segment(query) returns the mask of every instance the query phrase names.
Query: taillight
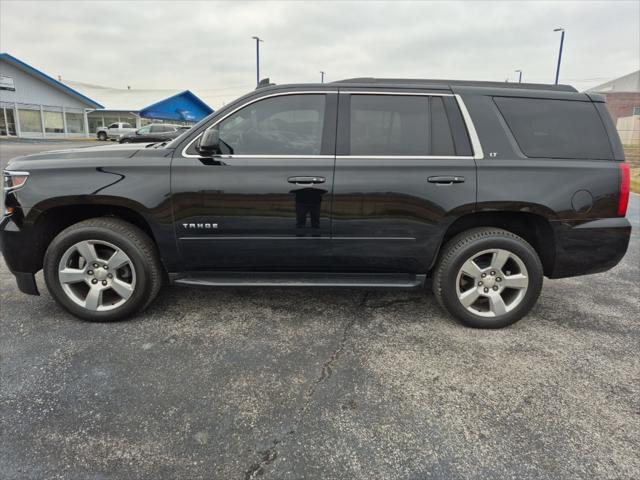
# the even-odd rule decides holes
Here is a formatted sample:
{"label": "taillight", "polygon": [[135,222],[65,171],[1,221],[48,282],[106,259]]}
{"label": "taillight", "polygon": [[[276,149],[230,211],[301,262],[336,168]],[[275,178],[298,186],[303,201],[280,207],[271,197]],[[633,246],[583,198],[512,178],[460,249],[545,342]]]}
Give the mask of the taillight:
{"label": "taillight", "polygon": [[626,216],[629,199],[630,191],[630,167],[628,163],[620,163],[620,189],[619,193],[618,214],[621,218],[622,217]]}

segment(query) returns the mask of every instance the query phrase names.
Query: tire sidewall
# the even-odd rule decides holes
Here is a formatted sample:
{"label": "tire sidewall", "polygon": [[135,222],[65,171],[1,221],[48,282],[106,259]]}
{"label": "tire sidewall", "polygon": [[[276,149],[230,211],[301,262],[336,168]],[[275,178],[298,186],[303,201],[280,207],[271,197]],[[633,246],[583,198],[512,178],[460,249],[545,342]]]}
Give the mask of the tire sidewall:
{"label": "tire sidewall", "polygon": [[[125,318],[137,312],[145,303],[150,294],[152,286],[149,280],[150,276],[149,268],[137,246],[125,236],[115,233],[107,228],[95,226],[87,226],[64,232],[53,240],[46,252],[44,266],[44,275],[48,290],[62,306],[74,315],[84,319],[99,322],[105,322],[114,321]],[[131,260],[135,269],[136,277],[136,286],[132,295],[123,305],[112,310],[103,312],[84,309],[71,300],[64,291],[58,279],[58,270],[60,259],[67,249],[77,243],[86,240],[95,240],[108,242],[123,250]]]}
{"label": "tire sidewall", "polygon": [[[500,328],[512,324],[528,313],[537,300],[543,283],[543,273],[540,261],[534,249],[524,240],[503,236],[494,235],[471,242],[458,250],[442,276],[442,300],[448,310],[465,324],[473,327],[486,328]],[[458,274],[464,262],[471,258],[476,254],[482,251],[497,248],[507,250],[518,256],[526,266],[529,279],[529,285],[524,298],[516,308],[498,319],[476,315],[468,311],[460,302],[457,296],[457,280]]]}

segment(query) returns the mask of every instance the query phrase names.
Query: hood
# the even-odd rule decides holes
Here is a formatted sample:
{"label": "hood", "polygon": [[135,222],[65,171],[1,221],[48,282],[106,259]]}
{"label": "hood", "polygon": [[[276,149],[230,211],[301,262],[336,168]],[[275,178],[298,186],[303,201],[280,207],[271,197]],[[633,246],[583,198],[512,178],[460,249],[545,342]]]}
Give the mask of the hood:
{"label": "hood", "polygon": [[128,159],[133,157],[141,151],[152,151],[159,155],[164,155],[160,152],[166,152],[166,148],[146,148],[151,144],[147,143],[121,144],[104,145],[57,150],[36,153],[14,158],[8,162],[7,169],[32,168],[36,168],[41,165],[54,166],[58,161],[67,165],[74,162],[90,164],[94,162],[106,161],[122,159]]}

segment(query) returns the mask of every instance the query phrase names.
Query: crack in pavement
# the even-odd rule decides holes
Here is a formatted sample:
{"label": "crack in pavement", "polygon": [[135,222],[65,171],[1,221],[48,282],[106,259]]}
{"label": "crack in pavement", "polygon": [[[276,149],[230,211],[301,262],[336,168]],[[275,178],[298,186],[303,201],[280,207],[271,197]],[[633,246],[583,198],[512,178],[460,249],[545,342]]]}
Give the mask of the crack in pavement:
{"label": "crack in pavement", "polygon": [[[341,356],[348,338],[350,332],[357,321],[360,315],[361,310],[368,307],[366,303],[370,293],[368,290],[357,305],[354,313],[343,329],[342,335],[337,346],[328,360],[323,363],[320,375],[309,387],[304,396],[305,400],[303,405],[294,416],[293,426],[287,433],[290,439],[297,431],[297,429],[310,408],[312,399],[319,385],[332,376],[335,365]],[[265,468],[278,458],[279,452],[274,446],[280,444],[285,445],[287,438],[273,440],[274,447],[268,449],[256,452],[260,455],[260,460],[254,463],[245,471],[244,480],[251,480],[265,473]]]}
{"label": "crack in pavement", "polygon": [[385,301],[376,304],[376,303],[365,305],[365,307],[370,309],[375,310],[388,307],[395,305],[402,305],[414,303],[418,303],[425,297],[423,296],[419,297],[411,298],[404,298]]}

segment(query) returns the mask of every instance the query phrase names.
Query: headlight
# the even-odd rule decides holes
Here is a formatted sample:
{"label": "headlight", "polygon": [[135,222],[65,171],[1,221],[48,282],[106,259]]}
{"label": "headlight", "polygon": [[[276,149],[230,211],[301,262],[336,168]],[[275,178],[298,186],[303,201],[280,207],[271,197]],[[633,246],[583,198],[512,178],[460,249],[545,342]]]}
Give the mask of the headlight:
{"label": "headlight", "polygon": [[3,189],[5,194],[23,187],[27,180],[30,172],[3,170]]}

